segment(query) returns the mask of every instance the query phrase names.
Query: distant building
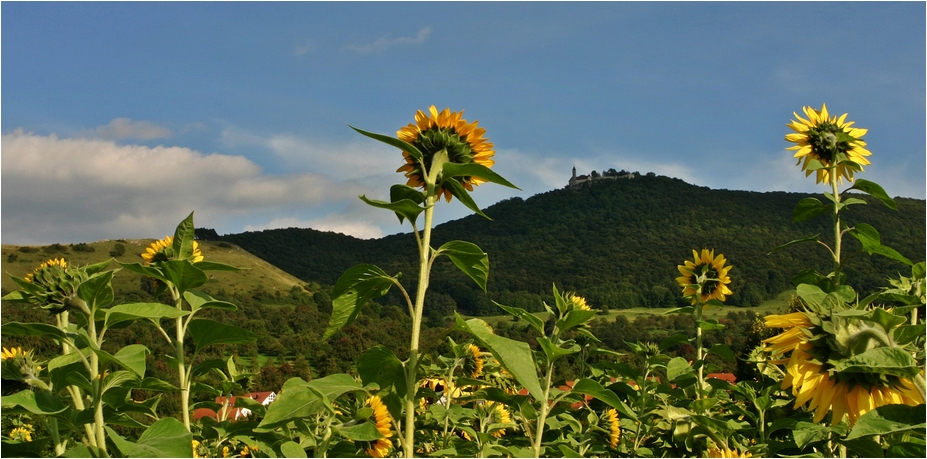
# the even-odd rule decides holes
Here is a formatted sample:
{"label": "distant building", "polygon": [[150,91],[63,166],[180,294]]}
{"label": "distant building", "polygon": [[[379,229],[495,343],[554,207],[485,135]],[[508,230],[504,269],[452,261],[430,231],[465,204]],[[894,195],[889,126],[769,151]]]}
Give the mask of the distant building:
{"label": "distant building", "polygon": [[575,165],[572,169],[572,175],[568,183],[568,187],[573,190],[578,190],[581,186],[584,183],[601,180],[630,179],[635,178],[637,174],[630,172],[621,171],[616,173],[613,169],[609,171],[614,173],[609,173],[607,172],[600,175],[594,172],[590,175],[581,175],[577,176]]}
{"label": "distant building", "polygon": [[[193,419],[198,420],[204,417],[210,417],[220,422],[226,419],[233,421],[244,419],[251,415],[251,410],[234,406],[237,398],[248,398],[256,401],[262,405],[266,406],[275,401],[277,394],[274,392],[255,392],[244,395],[231,397],[228,402],[228,408],[224,419],[219,419],[219,414],[213,410],[208,408],[199,408],[193,411]],[[215,401],[221,405],[225,402],[225,397],[219,396]]]}

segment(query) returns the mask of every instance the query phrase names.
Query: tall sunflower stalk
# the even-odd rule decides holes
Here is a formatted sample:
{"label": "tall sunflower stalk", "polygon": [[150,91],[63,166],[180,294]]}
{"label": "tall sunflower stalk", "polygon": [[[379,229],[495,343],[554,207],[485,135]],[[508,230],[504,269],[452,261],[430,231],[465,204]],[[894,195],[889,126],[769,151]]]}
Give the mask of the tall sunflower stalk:
{"label": "tall sunflower stalk", "polygon": [[854,181],[854,173],[863,171],[870,155],[862,138],[868,132],[846,121],[847,114],[831,117],[825,105],[819,110],[804,106],[805,119],[794,113],[796,120],[787,125],[795,132],[785,135],[785,140],[797,144],[791,147],[806,176],[816,173],[816,182],[825,184],[829,189],[824,196],[831,202],[826,205],[813,197],[800,200],[793,214],[793,221],[801,222],[826,213],[832,214],[834,241],[832,248],[815,236],[789,242],[779,248],[802,242],[816,242],[826,247],[833,258],[833,271],[827,275],[806,271],[795,278],[803,309],[782,315],[770,315],[765,318],[766,327],[786,329],[781,333],[763,341],[767,352],[774,358],[771,362],[786,366],[782,389],[792,388],[796,408],[807,404],[807,409],[814,412],[814,423],[820,423],[830,414],[830,425],[839,424],[846,415],[851,428],[869,412],[885,405],[919,405],[925,402],[925,389],[922,350],[923,332],[910,333],[916,326],[894,311],[873,306],[878,294],[861,300],[846,282],[842,269],[845,262],[855,254],[845,257],[843,237],[848,234],[860,241],[862,252],[882,255],[909,265],[911,261],[892,249],[881,244],[878,232],[869,224],[861,223],[845,228],[840,216],[850,205],[867,203],[859,198],[842,196],[839,187],[844,179],[855,183],[843,192],[855,190],[870,194],[894,210],[895,204],[878,184],[860,179]]}
{"label": "tall sunflower stalk", "polygon": [[703,249],[700,253],[693,249],[693,260],[677,266],[681,276],[677,278],[677,282],[683,289],[683,295],[692,299],[696,323],[696,360],[698,364],[697,376],[698,380],[697,397],[701,398],[705,383],[704,374],[705,354],[703,346],[703,310],[711,303],[719,304],[725,300],[727,295],[733,294],[727,285],[731,282],[728,272],[732,269],[732,266],[725,266],[726,260],[722,254],[714,255],[714,250]]}
{"label": "tall sunflower stalk", "polygon": [[[452,112],[447,108],[440,112],[432,105],[428,113],[417,111],[414,123],[401,128],[395,138],[354,128],[357,132],[400,149],[406,162],[399,169],[408,179],[406,185],[395,185],[390,189],[390,202],[360,198],[370,205],[394,211],[401,222],[410,221],[418,250],[418,282],[413,300],[396,276],[391,276],[374,265],[358,265],[348,270],[338,281],[333,289],[333,313],[323,338],[328,338],[355,319],[360,310],[368,300],[385,294],[393,286],[399,288],[408,305],[412,326],[408,359],[402,364],[403,385],[396,384],[394,395],[402,399],[401,405],[404,412],[404,427],[399,437],[405,457],[412,457],[414,450],[416,391],[419,386],[418,369],[421,358],[421,329],[426,295],[433,263],[440,255],[445,255],[485,291],[488,274],[488,256],[472,243],[461,241],[451,241],[436,249],[431,246],[435,207],[443,196],[448,203],[454,197],[479,215],[485,216],[469,195],[475,185],[491,182],[517,188],[492,170],[494,152],[493,145],[484,138],[485,129],[478,127],[478,122],[469,123],[462,118],[463,112]],[[420,214],[425,214],[421,230],[416,222]]]}

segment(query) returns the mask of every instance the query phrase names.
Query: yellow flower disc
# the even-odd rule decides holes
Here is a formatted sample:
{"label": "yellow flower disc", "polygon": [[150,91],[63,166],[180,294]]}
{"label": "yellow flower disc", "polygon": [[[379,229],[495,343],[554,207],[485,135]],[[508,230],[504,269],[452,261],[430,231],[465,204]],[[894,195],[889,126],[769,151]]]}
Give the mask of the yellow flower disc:
{"label": "yellow flower disc", "polygon": [[869,130],[852,127],[854,121],[846,122],[847,113],[838,117],[829,115],[825,103],[819,111],[807,106],[803,107],[807,120],[793,112],[796,119],[786,126],[796,132],[785,135],[785,140],[796,144],[787,150],[797,150],[794,156],[808,177],[815,171],[806,169],[812,159],[822,163],[825,167],[816,171],[816,183],[830,183],[830,167],[835,167],[833,171],[839,183],[845,178],[853,182],[855,169],[841,161],[840,155],[844,155],[846,159],[860,166],[860,171],[871,162],[866,158],[872,154],[865,147],[867,143],[861,139]]}
{"label": "yellow flower disc", "polygon": [[372,396],[367,400],[366,404],[372,408],[374,423],[377,429],[385,438],[376,439],[366,451],[369,456],[378,458],[385,457],[389,453],[392,448],[392,443],[388,438],[392,436],[391,425],[392,419],[385,404],[384,405],[379,396]]}
{"label": "yellow flower disc", "polygon": [[591,309],[588,305],[584,297],[578,296],[571,292],[568,292],[563,295],[564,302],[567,304],[567,310],[578,310],[591,311]]}
{"label": "yellow flower disc", "polygon": [[678,284],[683,288],[683,296],[692,297],[692,305],[698,304],[699,296],[702,303],[715,299],[723,302],[732,292],[727,286],[731,281],[728,273],[733,266],[725,266],[726,260],[722,254],[714,256],[714,250],[703,249],[700,254],[693,249],[693,261],[685,261],[685,265],[678,265],[677,268],[682,275],[676,279]]}
{"label": "yellow flower disc", "polygon": [[[493,144],[483,137],[485,129],[478,127],[478,120],[471,123],[462,118],[463,112],[452,112],[446,107],[440,114],[432,104],[428,114],[420,110],[415,115],[416,123],[407,125],[396,132],[398,138],[415,146],[423,155],[424,168],[407,152],[402,152],[406,163],[396,171],[403,172],[408,179],[407,185],[413,187],[425,187],[425,177],[435,155],[442,150],[446,151],[450,162],[461,164],[476,163],[490,168],[494,163],[493,157],[495,153]],[[477,177],[454,177],[467,191],[472,191],[474,186],[486,181]],[[452,196],[450,190],[442,186],[435,194],[443,195],[449,203]]]}

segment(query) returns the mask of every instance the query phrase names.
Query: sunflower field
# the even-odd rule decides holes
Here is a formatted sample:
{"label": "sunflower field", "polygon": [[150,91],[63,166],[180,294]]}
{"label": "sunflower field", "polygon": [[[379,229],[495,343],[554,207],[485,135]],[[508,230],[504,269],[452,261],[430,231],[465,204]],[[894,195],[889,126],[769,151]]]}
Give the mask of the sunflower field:
{"label": "sunflower field", "polygon": [[[752,327],[762,343],[741,360],[755,368],[755,379],[734,382],[712,377],[709,359],[738,359],[725,344],[704,345],[703,333],[724,331],[724,324],[704,316],[705,309],[724,305],[737,272],[723,255],[724,247],[693,247],[691,259],[679,260],[677,283],[688,305],[668,312],[694,317],[695,333],[672,335],[660,342],[627,342],[631,352],[619,353],[602,346],[589,325],[597,311],[580,295],[551,286],[553,302],[540,304],[550,317],[547,321],[522,308],[495,304],[537,336],[529,342],[499,336],[485,320],[458,316],[437,340],[421,338],[432,265],[445,256],[484,292],[489,276],[489,255],[471,242],[456,240],[432,248],[434,212],[453,199],[485,218],[469,192],[486,183],[516,187],[492,170],[495,152],[484,128],[449,109],[421,111],[395,137],[351,129],[401,150],[404,182],[391,187],[388,202],[359,197],[370,206],[390,211],[412,227],[419,271],[414,286],[372,264],[359,264],[344,272],[332,289],[332,313],[322,340],[352,324],[369,301],[398,290],[411,317],[410,345],[401,352],[378,344],[363,351],[351,371],[308,380],[297,377],[287,380],[269,405],[245,396],[251,375],[240,370],[233,359],[207,358],[209,347],[253,342],[257,337],[244,328],[203,317],[208,309],[234,310],[237,306],[197,290],[209,281],[208,271],[239,271],[236,267],[208,260],[197,245],[192,212],[171,235],[150,245],[137,263],[119,263],[119,268],[144,276],[163,301],[114,304],[111,261],[77,267],[63,258],[48,259],[23,278],[13,278],[20,289],[2,298],[47,311],[49,323],[5,323],[1,333],[52,341],[58,355],[40,356],[23,347],[2,348],[2,455],[21,457],[925,457],[925,262],[913,262],[882,243],[877,228],[865,223],[844,224],[845,213],[868,202],[855,196],[864,192],[891,209],[896,205],[879,185],[857,177],[870,162],[864,130],[842,116],[832,116],[825,105],[795,113],[786,138],[802,172],[824,188],[822,199],[806,198],[795,204],[794,222],[830,217],[833,232],[782,242],[776,250],[820,250],[833,260],[829,273],[797,267],[793,281],[796,293],[787,311],[767,316]],[[175,380],[154,378],[145,363],[150,348],[140,343],[111,352],[103,349],[107,333],[136,323],[149,325],[173,351],[157,358],[177,370]],[[906,266],[910,275],[888,279],[882,291],[861,298],[843,269],[846,261],[862,253],[886,257]],[[179,395],[180,411],[171,416],[159,416],[158,404],[167,393]],[[582,362],[579,378],[558,381],[557,368],[568,360]],[[671,355],[668,349],[684,342],[695,350],[693,360]],[[194,417],[197,409],[210,409],[216,416]],[[237,422],[232,414],[251,413]]]}

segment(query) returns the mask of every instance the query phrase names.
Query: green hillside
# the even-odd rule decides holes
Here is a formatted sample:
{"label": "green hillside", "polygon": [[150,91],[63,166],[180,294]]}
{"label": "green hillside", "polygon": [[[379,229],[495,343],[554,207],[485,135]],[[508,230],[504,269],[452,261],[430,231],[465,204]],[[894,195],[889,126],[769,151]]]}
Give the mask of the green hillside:
{"label": "green hillside", "polygon": [[[150,239],[132,239],[128,240],[107,240],[90,243],[65,245],[31,246],[2,245],[2,290],[4,294],[18,288],[9,275],[22,278],[41,263],[51,258],[63,258],[71,263],[80,265],[99,262],[112,258],[123,263],[142,262],[140,255],[154,240]],[[295,286],[304,286],[306,283],[235,245],[219,241],[200,241],[200,248],[208,260],[243,268],[241,272],[210,272],[211,280],[201,288],[208,293],[215,294],[220,290],[229,295],[242,295],[249,296],[256,291],[262,290],[272,293],[276,291],[288,292]],[[117,295],[126,295],[140,290],[142,276],[121,269],[114,277],[113,286]],[[109,267],[116,268],[118,264],[114,263]]]}
{"label": "green hillside", "polygon": [[[828,269],[827,251],[817,244],[798,245],[767,255],[777,246],[808,235],[823,234],[826,241],[831,221],[825,216],[796,225],[790,216],[797,202],[811,194],[717,190],[695,186],[676,179],[650,174],[633,179],[586,183],[580,190],[560,189],[539,194],[525,200],[518,198],[502,201],[484,210],[494,221],[474,215],[436,227],[433,246],[458,238],[476,243],[490,256],[489,296],[484,295],[450,263],[440,259],[432,278],[429,311],[437,316],[457,309],[466,314],[491,315],[499,313],[490,299],[536,311],[552,283],[585,296],[595,307],[621,308],[644,307],[651,308],[680,305],[680,291],[675,282],[676,266],[691,256],[692,249],[712,248],[725,255],[733,266],[730,305],[755,306],[791,288],[790,278],[803,268]],[[389,273],[402,272],[406,282],[415,281],[415,247],[410,234],[391,235],[377,240],[360,240],[346,235],[292,228],[221,236],[302,279],[332,285],[347,268],[359,263],[374,263]],[[925,258],[925,201],[897,197],[898,212],[864,196],[871,204],[853,207],[846,222],[868,221],[880,231],[883,242],[915,261]],[[849,262],[846,272],[863,293],[885,286],[885,277],[908,271],[904,265],[886,258],[862,254]],[[851,239],[848,251],[856,251],[860,245]],[[387,303],[402,304],[401,298],[385,298]]]}

